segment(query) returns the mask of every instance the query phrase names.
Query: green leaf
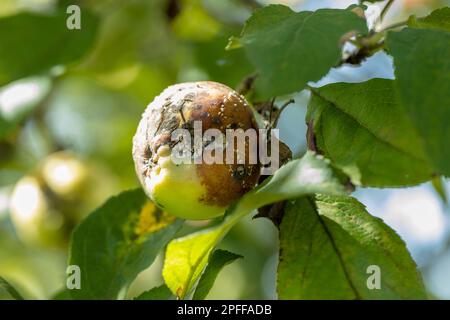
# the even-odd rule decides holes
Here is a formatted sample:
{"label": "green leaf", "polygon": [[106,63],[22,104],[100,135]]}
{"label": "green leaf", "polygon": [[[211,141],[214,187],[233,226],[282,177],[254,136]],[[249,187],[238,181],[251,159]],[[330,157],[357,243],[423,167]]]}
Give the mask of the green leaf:
{"label": "green leaf", "polygon": [[71,291],[72,290],[67,289],[63,289],[55,294],[52,298],[52,300],[72,300]]}
{"label": "green leaf", "polygon": [[223,47],[227,40],[228,35],[235,31],[235,29],[231,30],[223,30],[220,35],[218,35],[209,41],[197,43],[193,45],[193,52],[195,55],[196,65],[206,72],[210,79],[227,85],[231,87],[235,87],[247,76],[253,71],[253,67],[242,50],[225,51]]}
{"label": "green leaf", "polygon": [[431,181],[434,189],[439,196],[442,201],[446,204],[448,203],[447,194],[445,184],[445,178],[440,176],[435,176]]}
{"label": "green leaf", "polygon": [[[284,216],[280,226],[280,260],[278,268],[278,278],[277,291],[280,299],[423,299],[427,297],[422,281],[415,264],[399,236],[379,219],[368,214],[364,206],[355,199],[347,196],[332,196],[318,195],[314,197],[304,197],[287,203]],[[369,284],[373,284],[371,266],[380,267],[380,289],[369,289]]]}
{"label": "green leaf", "polygon": [[450,118],[450,33],[438,30],[416,29],[406,28],[399,32],[389,32],[387,38],[387,47],[390,53],[394,58],[396,81],[401,103],[409,115],[420,136],[424,139],[426,153],[431,162],[436,169],[436,174],[450,176],[450,150],[449,146],[450,136],[450,127],[446,120]]}
{"label": "green leaf", "polygon": [[430,29],[438,29],[446,31],[450,31],[450,7],[444,7],[434,11],[429,15],[425,17],[421,18],[417,18],[416,16],[411,16],[408,20],[408,26],[413,28]]}
{"label": "green leaf", "polygon": [[3,291],[5,291],[9,296],[15,300],[24,300],[24,299],[16,289],[7,281],[2,277],[0,277],[0,292]]}
{"label": "green leaf", "polygon": [[81,16],[81,30],[69,30],[66,25],[66,21],[69,15],[64,12],[60,12],[50,15],[45,15],[23,12],[13,16],[7,16],[0,19],[0,61],[0,85],[30,75],[48,71],[52,67],[58,65],[65,65],[82,57],[94,41],[98,23],[97,18],[93,16],[83,9]]}
{"label": "green leaf", "polygon": [[305,195],[317,193],[336,194],[345,194],[346,190],[343,184],[347,180],[340,173],[331,167],[326,159],[311,152],[307,152],[303,158],[292,161],[280,168],[272,177],[256,188],[245,195],[235,204],[228,209],[221,223],[213,227],[171,241],[167,247],[163,269],[163,276],[166,284],[177,297],[183,298],[190,293],[208,262],[208,257],[216,245],[241,218],[256,209],[265,205],[287,199],[292,199]]}
{"label": "green leaf", "polygon": [[214,282],[222,268],[239,258],[242,258],[242,256],[223,250],[218,249],[212,253],[207,266],[200,279],[196,288],[193,298],[195,300],[201,300],[205,299],[212,287]]}
{"label": "green leaf", "polygon": [[286,94],[302,90],[309,81],[318,81],[328,72],[330,68],[337,64],[341,57],[341,48],[343,36],[353,32],[360,34],[368,32],[365,20],[350,10],[334,9],[321,9],[314,12],[306,11],[296,13],[286,6],[280,5],[271,5],[256,11],[246,23],[239,42],[243,45],[250,60],[255,66],[260,74],[257,83],[261,91],[266,97]]}
{"label": "green leaf", "polygon": [[385,79],[373,79],[363,83],[340,83],[332,84],[319,88],[311,88],[312,94],[308,109],[307,121],[311,123],[315,138],[316,148],[347,174],[351,177],[353,184],[378,187],[414,185],[431,179],[433,170],[424,151],[421,140],[411,122],[410,118],[400,104],[396,94],[394,81]]}
{"label": "green leaf", "polygon": [[135,300],[168,300],[173,297],[173,295],[169,288],[165,285],[163,283],[163,285],[156,287],[144,292],[134,299]]}
{"label": "green leaf", "polygon": [[106,203],[91,214],[77,227],[72,236],[69,261],[69,265],[79,265],[81,272],[81,290],[71,290],[72,297],[76,299],[115,299],[125,297],[128,287],[138,274],[149,266],[160,251],[174,235],[181,226],[182,221],[162,212],[151,202],[147,198],[141,189],[121,193],[120,195],[110,198]]}

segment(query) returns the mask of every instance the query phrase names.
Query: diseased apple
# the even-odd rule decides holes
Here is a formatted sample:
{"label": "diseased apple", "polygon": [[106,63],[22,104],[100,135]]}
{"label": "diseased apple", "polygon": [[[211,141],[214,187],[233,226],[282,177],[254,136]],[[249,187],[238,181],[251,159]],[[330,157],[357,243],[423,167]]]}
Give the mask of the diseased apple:
{"label": "diseased apple", "polygon": [[[174,134],[177,129],[186,129],[193,141],[197,139],[196,135],[199,123],[203,134],[209,129],[216,129],[225,135],[228,129],[254,129],[257,135],[258,129],[252,110],[242,96],[225,85],[213,82],[205,81],[177,84],[167,88],[149,104],[143,115],[133,140],[133,155],[137,175],[147,195],[159,206],[173,215],[192,220],[208,219],[222,215],[229,205],[255,186],[260,174],[260,167],[257,161],[249,161],[256,151],[250,145],[250,140],[245,140],[245,147],[241,149],[236,148],[232,157],[234,161],[226,161],[226,153],[229,146],[224,138],[224,149],[216,149],[209,156],[223,156],[223,163],[212,163],[215,161],[205,161],[205,152],[198,153],[198,149],[192,148],[182,139],[174,140]],[[189,161],[181,163],[174,161],[173,154],[174,148],[179,148],[180,144],[187,145],[185,153]],[[212,142],[203,138],[201,142],[202,152]]]}

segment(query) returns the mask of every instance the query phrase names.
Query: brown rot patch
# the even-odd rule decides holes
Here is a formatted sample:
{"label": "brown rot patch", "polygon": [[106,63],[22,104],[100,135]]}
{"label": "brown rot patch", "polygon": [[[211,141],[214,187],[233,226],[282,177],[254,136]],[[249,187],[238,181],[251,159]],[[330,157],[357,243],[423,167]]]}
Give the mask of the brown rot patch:
{"label": "brown rot patch", "polygon": [[259,168],[256,166],[242,166],[218,164],[203,164],[197,166],[197,171],[201,180],[207,191],[206,195],[200,200],[208,204],[219,206],[226,206],[238,199],[255,185],[259,177]]}

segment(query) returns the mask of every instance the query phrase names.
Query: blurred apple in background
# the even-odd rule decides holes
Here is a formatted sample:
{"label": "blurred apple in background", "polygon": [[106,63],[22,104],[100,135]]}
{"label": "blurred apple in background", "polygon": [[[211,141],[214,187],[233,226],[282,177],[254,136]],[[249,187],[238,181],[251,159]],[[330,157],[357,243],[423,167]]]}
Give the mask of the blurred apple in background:
{"label": "blurred apple in background", "polygon": [[59,152],[51,155],[47,158],[42,166],[42,176],[49,188],[56,194],[64,198],[73,198],[82,190],[84,185],[87,184],[88,176],[88,169],[86,165],[72,154],[65,152]]}
{"label": "blurred apple in background", "polygon": [[34,245],[35,244],[57,244],[63,239],[62,229],[64,222],[62,214],[51,208],[50,199],[47,198],[44,190],[44,186],[36,177],[30,176],[26,176],[17,183],[13,191],[10,204],[11,214],[11,218],[18,235],[25,243]]}
{"label": "blurred apple in background", "polygon": [[52,153],[36,168],[34,173],[21,178],[15,185],[10,198],[10,208],[11,220],[19,238],[28,245],[36,246],[63,247],[67,245],[71,231],[85,216],[113,192],[115,183],[113,177],[93,164],[79,159],[73,154],[66,151]]}

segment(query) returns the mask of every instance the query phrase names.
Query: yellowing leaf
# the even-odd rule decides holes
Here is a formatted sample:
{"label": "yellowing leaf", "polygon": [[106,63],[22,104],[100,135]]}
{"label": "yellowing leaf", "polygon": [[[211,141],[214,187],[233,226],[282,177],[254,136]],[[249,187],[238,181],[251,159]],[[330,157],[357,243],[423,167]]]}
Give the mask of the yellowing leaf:
{"label": "yellowing leaf", "polygon": [[171,215],[164,211],[160,210],[153,202],[149,201],[143,206],[140,212],[139,216],[139,220],[137,224],[135,229],[135,233],[140,236],[157,231],[163,228],[176,220],[176,217]]}
{"label": "yellowing leaf", "polygon": [[[109,199],[106,203],[89,215],[74,231],[71,241],[69,264],[79,266],[81,271],[81,290],[69,290],[73,299],[116,299],[125,297],[129,286],[139,273],[150,266],[160,251],[172,238],[182,225],[182,220],[175,220],[167,217],[162,220],[157,220],[153,207],[148,204],[148,199],[142,189],[130,190]],[[140,233],[135,233],[136,229]]]}

